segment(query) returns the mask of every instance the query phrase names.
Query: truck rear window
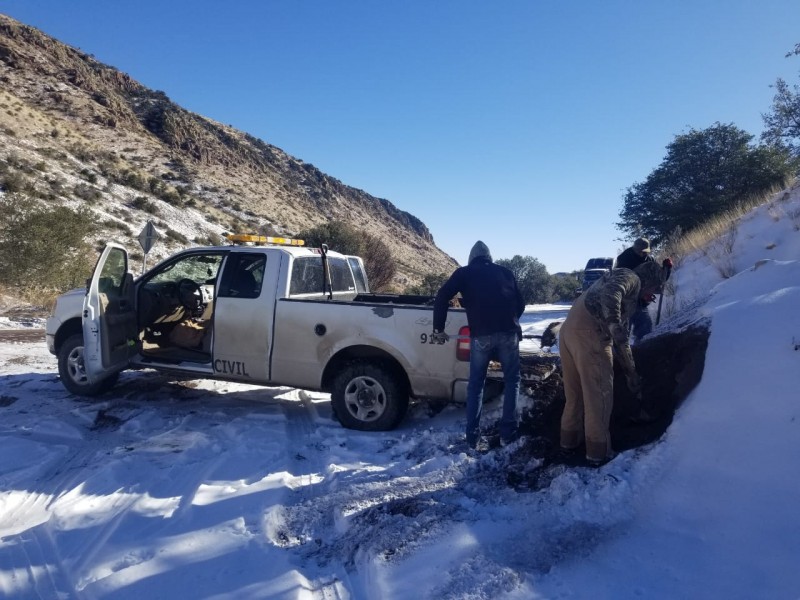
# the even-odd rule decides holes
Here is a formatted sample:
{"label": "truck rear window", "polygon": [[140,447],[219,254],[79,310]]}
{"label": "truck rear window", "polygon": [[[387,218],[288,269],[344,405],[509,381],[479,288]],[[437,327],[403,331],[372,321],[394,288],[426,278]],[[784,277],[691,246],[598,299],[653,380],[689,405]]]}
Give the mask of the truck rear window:
{"label": "truck rear window", "polygon": [[[295,259],[292,270],[290,285],[290,295],[309,294],[322,294],[323,288],[323,267],[321,258],[308,256]],[[328,261],[331,277],[331,281],[333,292],[354,292],[356,288],[352,273],[344,258],[329,257]]]}

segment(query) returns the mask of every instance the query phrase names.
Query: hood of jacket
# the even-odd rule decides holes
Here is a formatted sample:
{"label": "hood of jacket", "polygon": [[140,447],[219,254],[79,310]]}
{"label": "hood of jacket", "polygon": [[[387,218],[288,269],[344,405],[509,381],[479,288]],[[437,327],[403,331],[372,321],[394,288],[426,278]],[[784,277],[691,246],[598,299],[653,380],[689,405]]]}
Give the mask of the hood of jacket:
{"label": "hood of jacket", "polygon": [[470,252],[468,260],[468,264],[472,264],[473,261],[480,258],[492,263],[492,258],[489,249],[487,245],[481,241],[477,241],[472,248]]}

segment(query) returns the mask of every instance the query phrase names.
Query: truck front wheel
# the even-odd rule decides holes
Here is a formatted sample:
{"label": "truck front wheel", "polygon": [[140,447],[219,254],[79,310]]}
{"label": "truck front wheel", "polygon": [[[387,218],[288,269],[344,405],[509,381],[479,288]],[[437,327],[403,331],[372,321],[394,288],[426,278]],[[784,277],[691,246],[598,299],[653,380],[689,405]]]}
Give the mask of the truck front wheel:
{"label": "truck front wheel", "polygon": [[394,429],[404,417],[408,408],[408,392],[398,376],[390,369],[383,365],[365,361],[355,361],[346,366],[333,380],[331,399],[333,408],[341,424],[347,428],[368,431],[384,431]]}
{"label": "truck front wheel", "polygon": [[83,352],[84,348],[83,335],[77,334],[69,337],[62,345],[58,353],[58,369],[61,382],[68,391],[76,395],[85,396],[96,396],[106,391],[115,385],[119,375],[115,373],[104,379],[94,383],[90,383],[85,372]]}

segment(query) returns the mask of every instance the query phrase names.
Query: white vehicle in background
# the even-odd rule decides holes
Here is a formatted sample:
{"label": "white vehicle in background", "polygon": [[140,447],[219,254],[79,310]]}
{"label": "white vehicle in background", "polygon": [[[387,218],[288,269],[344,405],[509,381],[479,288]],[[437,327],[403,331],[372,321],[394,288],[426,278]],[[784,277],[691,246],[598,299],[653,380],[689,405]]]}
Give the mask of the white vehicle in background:
{"label": "white vehicle in background", "polygon": [[74,290],[59,297],[46,327],[47,348],[58,357],[60,380],[71,393],[84,396],[97,395],[113,387],[121,370],[143,368],[198,378],[211,378],[274,386],[281,385],[330,392],[334,410],[343,426],[365,430],[388,430],[397,426],[407,411],[409,397],[445,400],[464,400],[469,370],[469,332],[464,309],[450,309],[446,329],[451,339],[443,344],[434,343],[429,336],[432,329],[432,297],[370,293],[362,259],[320,249],[308,249],[298,240],[252,236],[228,236],[235,245],[186,249],[156,265],[136,280],[129,271],[127,251],[121,246],[111,243],[102,253],[86,290]]}

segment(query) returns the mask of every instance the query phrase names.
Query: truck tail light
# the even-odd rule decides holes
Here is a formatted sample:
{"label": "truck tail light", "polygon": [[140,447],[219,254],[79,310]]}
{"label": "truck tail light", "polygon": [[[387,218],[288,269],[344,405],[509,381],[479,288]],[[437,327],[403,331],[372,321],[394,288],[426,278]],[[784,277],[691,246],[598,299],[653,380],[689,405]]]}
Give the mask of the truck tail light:
{"label": "truck tail light", "polygon": [[458,337],[456,343],[456,358],[460,361],[470,361],[470,345],[471,341],[470,336],[470,330],[468,326],[462,326],[459,330]]}

